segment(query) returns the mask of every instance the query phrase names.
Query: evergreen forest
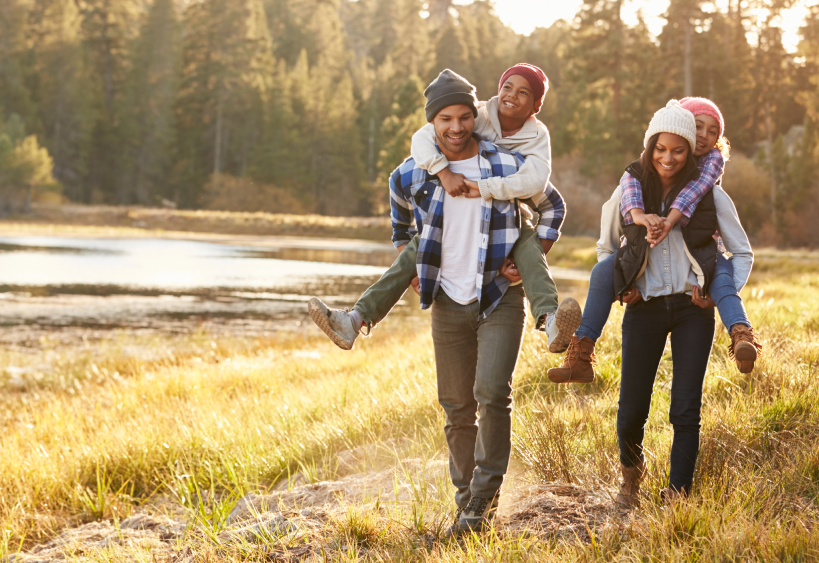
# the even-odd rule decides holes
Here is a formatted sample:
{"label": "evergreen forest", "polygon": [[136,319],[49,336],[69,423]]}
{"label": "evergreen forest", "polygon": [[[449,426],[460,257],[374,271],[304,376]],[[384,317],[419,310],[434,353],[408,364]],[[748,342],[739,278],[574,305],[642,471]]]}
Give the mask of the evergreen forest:
{"label": "evergreen forest", "polygon": [[[423,89],[440,70],[449,67],[475,83],[480,99],[492,98],[503,70],[519,61],[540,65],[551,81],[539,118],[551,129],[556,184],[570,204],[566,232],[594,232],[596,218],[583,216],[584,198],[596,205],[609,195],[623,168],[641,153],[644,130],[653,112],[672,98],[694,95],[709,97],[721,107],[733,153],[724,180],[753,239],[779,244],[816,246],[819,236],[819,86],[819,4],[810,0],[731,0],[719,4],[697,0],[671,0],[660,35],[654,36],[641,18],[633,26],[623,21],[624,0],[585,0],[575,18],[521,36],[500,21],[490,0],[457,5],[445,0],[0,0],[0,213],[9,214],[45,201],[359,216],[383,214],[387,207],[386,175],[408,155],[411,134],[425,123]],[[778,17],[798,2],[810,4],[795,53],[785,49]]]}

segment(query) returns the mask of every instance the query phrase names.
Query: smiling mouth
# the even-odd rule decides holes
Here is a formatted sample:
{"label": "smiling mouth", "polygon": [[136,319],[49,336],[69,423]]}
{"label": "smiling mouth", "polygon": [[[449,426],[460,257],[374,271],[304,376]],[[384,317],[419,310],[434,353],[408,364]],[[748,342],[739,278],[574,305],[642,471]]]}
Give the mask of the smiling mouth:
{"label": "smiling mouth", "polygon": [[509,102],[504,101],[503,104],[506,107],[512,109],[517,108],[517,105],[515,105]]}
{"label": "smiling mouth", "polygon": [[668,165],[665,164],[661,162],[659,162],[663,169],[668,170],[670,171],[676,167],[676,164]]}
{"label": "smiling mouth", "polygon": [[455,144],[459,144],[469,137],[464,133],[465,134],[459,135],[461,136],[446,135],[447,140],[452,143]]}

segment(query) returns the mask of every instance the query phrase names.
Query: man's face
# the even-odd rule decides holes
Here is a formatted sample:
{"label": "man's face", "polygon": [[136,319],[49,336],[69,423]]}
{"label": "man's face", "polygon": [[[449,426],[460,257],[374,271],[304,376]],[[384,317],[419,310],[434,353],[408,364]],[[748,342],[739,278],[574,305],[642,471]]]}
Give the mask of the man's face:
{"label": "man's face", "polygon": [[439,147],[442,151],[457,154],[463,151],[469,146],[471,137],[474,130],[474,117],[471,107],[464,105],[453,105],[444,108],[435,116],[432,122]]}

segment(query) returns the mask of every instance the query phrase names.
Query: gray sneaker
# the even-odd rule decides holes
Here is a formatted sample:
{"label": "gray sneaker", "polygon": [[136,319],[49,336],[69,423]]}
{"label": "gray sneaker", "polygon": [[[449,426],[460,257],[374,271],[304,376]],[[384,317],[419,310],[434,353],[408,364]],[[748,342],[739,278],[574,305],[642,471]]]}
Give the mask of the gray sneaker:
{"label": "gray sneaker", "polygon": [[548,314],[545,323],[545,330],[547,334],[549,351],[553,353],[562,353],[567,349],[573,335],[580,325],[582,320],[582,311],[577,301],[574,298],[568,297],[561,301],[557,310],[554,314]]}
{"label": "gray sneaker", "polygon": [[492,498],[472,497],[466,508],[461,511],[458,520],[446,534],[451,537],[460,535],[467,532],[480,532],[489,526],[490,521],[494,518],[497,511],[498,503],[498,495]]}
{"label": "gray sneaker", "polygon": [[351,350],[358,335],[348,309],[335,309],[327,307],[320,299],[313,297],[308,303],[308,309],[310,316],[317,326],[323,330],[327,335],[336,345],[345,350]]}

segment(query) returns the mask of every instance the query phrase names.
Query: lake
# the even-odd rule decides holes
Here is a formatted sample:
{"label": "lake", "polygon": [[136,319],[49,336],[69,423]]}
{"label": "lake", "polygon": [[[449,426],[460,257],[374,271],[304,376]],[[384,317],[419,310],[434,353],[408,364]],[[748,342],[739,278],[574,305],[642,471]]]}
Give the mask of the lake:
{"label": "lake", "polygon": [[[0,236],[0,341],[21,343],[66,329],[80,328],[96,332],[114,329],[159,330],[182,333],[198,328],[244,334],[264,334],[286,329],[291,330],[310,322],[306,314],[306,302],[314,295],[337,307],[352,306],[358,296],[386,270],[397,254],[391,244],[366,241],[313,239],[304,237],[211,237],[207,240],[144,238],[94,238],[39,236]],[[583,292],[589,273],[556,268],[552,269],[562,293]],[[415,295],[409,290],[392,315],[422,315]]]}

